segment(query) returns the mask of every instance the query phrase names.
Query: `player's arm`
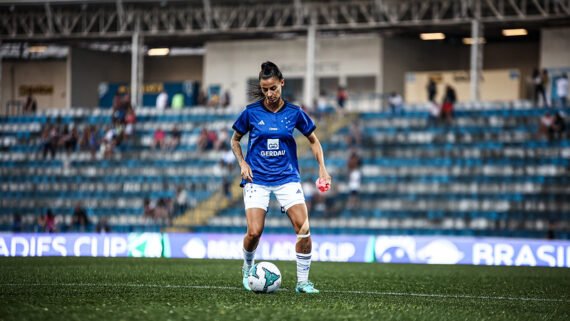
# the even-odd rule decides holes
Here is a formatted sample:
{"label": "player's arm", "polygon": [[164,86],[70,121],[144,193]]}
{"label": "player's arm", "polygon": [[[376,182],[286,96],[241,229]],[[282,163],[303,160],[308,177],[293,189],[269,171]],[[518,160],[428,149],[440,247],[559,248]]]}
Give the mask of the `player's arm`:
{"label": "player's arm", "polygon": [[252,171],[250,167],[245,160],[243,155],[241,146],[240,141],[243,135],[234,130],[230,143],[233,152],[240,166],[242,178],[249,182],[253,182],[253,175]]}
{"label": "player's arm", "polygon": [[317,137],[313,131],[307,138],[309,142],[314,155],[319,165],[319,179],[326,179],[327,184],[331,184],[332,178],[328,173],[325,166],[323,149]]}

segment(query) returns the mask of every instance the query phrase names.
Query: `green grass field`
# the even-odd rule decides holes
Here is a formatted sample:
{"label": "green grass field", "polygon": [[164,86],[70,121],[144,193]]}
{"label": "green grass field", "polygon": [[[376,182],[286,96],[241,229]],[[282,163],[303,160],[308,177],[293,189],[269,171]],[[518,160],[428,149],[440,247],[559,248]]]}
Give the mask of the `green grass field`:
{"label": "green grass field", "polygon": [[331,263],[313,262],[310,278],[322,292],[316,295],[297,294],[293,291],[296,280],[296,262],[275,262],[283,274],[283,283],[280,290],[273,294],[256,294],[242,290],[240,274],[241,261],[171,259],[98,258],[0,258],[0,320],[266,320],[415,320],[419,319],[438,320],[570,320],[570,269],[552,268],[413,265],[356,263]]}

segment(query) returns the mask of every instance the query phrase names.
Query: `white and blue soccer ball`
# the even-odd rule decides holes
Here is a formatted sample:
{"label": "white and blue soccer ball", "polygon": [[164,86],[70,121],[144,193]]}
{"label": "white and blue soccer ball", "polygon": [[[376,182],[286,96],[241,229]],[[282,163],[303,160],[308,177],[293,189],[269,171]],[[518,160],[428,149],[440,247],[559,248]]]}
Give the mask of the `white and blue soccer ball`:
{"label": "white and blue soccer ball", "polygon": [[251,270],[248,280],[249,285],[252,291],[256,293],[272,293],[276,291],[280,287],[282,280],[281,272],[280,271],[275,264],[268,262],[261,262],[254,265]]}

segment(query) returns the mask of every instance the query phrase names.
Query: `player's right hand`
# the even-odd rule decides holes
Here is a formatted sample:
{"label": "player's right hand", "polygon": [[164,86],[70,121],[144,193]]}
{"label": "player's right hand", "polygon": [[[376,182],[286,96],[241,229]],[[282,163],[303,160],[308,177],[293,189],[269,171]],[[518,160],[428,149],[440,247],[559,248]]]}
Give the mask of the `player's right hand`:
{"label": "player's right hand", "polygon": [[240,164],[241,171],[241,175],[243,179],[249,182],[253,183],[253,174],[251,169],[249,165],[244,161]]}

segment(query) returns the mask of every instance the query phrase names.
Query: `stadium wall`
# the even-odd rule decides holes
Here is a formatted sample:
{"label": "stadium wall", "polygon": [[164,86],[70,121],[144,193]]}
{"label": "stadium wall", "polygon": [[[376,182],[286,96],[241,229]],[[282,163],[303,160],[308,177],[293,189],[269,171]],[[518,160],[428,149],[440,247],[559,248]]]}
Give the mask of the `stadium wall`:
{"label": "stadium wall", "polygon": [[541,29],[541,41],[540,64],[540,68],[570,68],[570,28],[558,28],[554,29]]}
{"label": "stadium wall", "polygon": [[199,55],[194,56],[178,56],[150,57],[146,56],[144,59],[144,82],[174,82],[193,81],[202,82],[203,76],[203,56]]}
{"label": "stadium wall", "polygon": [[[382,92],[388,93],[393,91],[404,94],[405,76],[406,72],[437,71],[453,70],[469,72],[470,62],[470,47],[461,43],[450,43],[434,41],[424,41],[413,38],[390,37],[383,39],[382,63],[384,72]],[[509,43],[489,43],[484,46],[483,61],[483,69],[519,69],[522,81],[519,88],[520,98],[528,98],[532,91],[527,89],[533,69],[537,67],[539,48],[538,42],[513,42]],[[427,101],[427,93],[424,89],[423,95]],[[460,101],[463,97],[458,97]]]}
{"label": "stadium wall", "polygon": [[56,60],[52,61],[2,61],[2,96],[1,107],[3,113],[7,102],[10,100],[16,100],[25,102],[27,96],[26,89],[31,88],[37,101],[38,109],[61,108],[66,108],[68,104],[67,99],[68,92],[67,85],[67,62],[64,60]]}
{"label": "stadium wall", "polygon": [[[437,87],[437,95],[435,99],[439,102],[443,101],[445,93],[445,87],[447,83],[455,88],[459,102],[471,101],[470,92],[470,79],[468,71],[432,71],[430,72],[412,72],[406,73],[405,93],[404,98],[407,103],[422,103],[426,101],[427,94],[426,88],[430,79],[436,79]],[[500,70],[482,70],[481,93],[481,100],[486,101],[514,101],[520,99],[520,72],[516,69],[510,69]]]}
{"label": "stadium wall", "polygon": [[98,87],[101,82],[130,82],[130,54],[110,53],[71,47],[69,52],[71,80],[71,106],[75,107],[90,108],[98,107],[99,98],[98,95]]}
{"label": "stadium wall", "polygon": [[[306,62],[306,38],[297,38],[293,39],[210,42],[206,44],[206,53],[204,59],[204,88],[211,86],[219,86],[222,92],[229,89],[233,97],[234,104],[243,105],[247,103],[247,81],[251,79],[257,80],[261,63],[268,60],[275,62],[281,69],[286,81],[285,88],[288,84],[298,88],[295,92],[295,100],[302,101],[302,85],[298,85],[305,78]],[[377,35],[360,35],[348,37],[333,37],[321,36],[317,38],[317,46],[315,74],[317,78],[336,78],[340,84],[357,84],[359,79],[368,82],[367,86],[371,92],[379,91],[381,70],[380,62],[381,40]]]}
{"label": "stadium wall", "polygon": [[483,70],[498,69],[517,69],[520,74],[519,98],[524,99],[532,99],[534,93],[534,89],[532,79],[532,72],[537,66],[539,60],[540,44],[537,42],[511,42],[507,43],[495,43],[489,44],[484,47]]}
{"label": "stadium wall", "polygon": [[[99,106],[98,88],[100,83],[105,82],[113,83],[122,82],[130,83],[131,58],[130,54],[109,53],[78,48],[71,48],[70,53],[71,61],[70,65],[71,71],[71,106],[78,107],[89,107],[93,108]],[[189,80],[202,82],[202,56],[156,57],[148,57],[144,57],[144,82],[180,82]]]}

